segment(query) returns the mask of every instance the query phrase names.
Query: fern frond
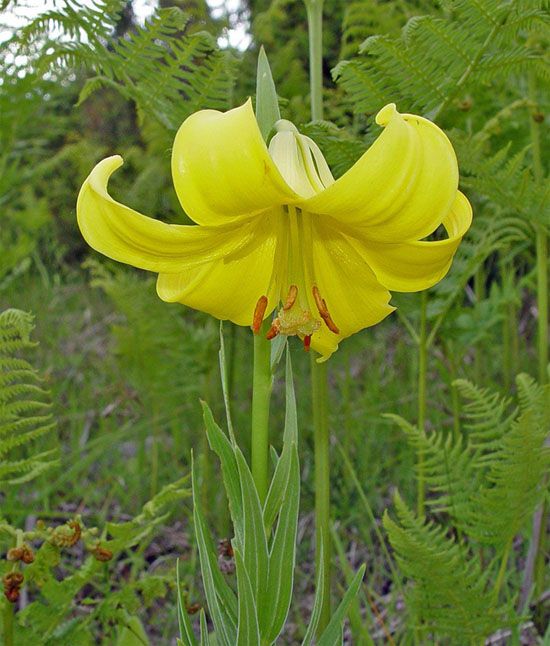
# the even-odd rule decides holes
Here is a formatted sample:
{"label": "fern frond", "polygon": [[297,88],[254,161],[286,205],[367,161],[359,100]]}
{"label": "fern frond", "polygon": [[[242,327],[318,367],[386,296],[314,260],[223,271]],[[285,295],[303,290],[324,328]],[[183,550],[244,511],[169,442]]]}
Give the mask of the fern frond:
{"label": "fern frond", "polygon": [[406,594],[406,603],[413,617],[418,618],[427,629],[435,635],[450,638],[455,644],[479,643],[494,630],[510,624],[511,603],[496,608],[487,589],[487,574],[482,572],[479,562],[470,555],[465,545],[447,536],[446,529],[414,516],[397,493],[394,500],[398,522],[391,519],[388,513],[384,514],[383,522],[401,570],[410,581]]}
{"label": "fern frond", "polygon": [[394,420],[405,434],[408,442],[417,454],[423,454],[422,472],[427,487],[434,494],[426,502],[434,512],[447,512],[460,528],[467,526],[468,522],[468,504],[471,494],[476,491],[480,478],[478,470],[478,464],[470,444],[461,437],[456,442],[451,434],[439,432],[434,432],[429,434],[396,415],[387,415],[387,417]]}
{"label": "fern frond", "polygon": [[470,530],[470,535],[483,543],[492,545],[502,550],[524,526],[531,516],[544,494],[543,480],[550,465],[550,448],[544,445],[550,426],[550,387],[536,389],[531,386],[529,396],[531,400],[520,416],[511,424],[510,429],[504,436],[499,447],[491,461],[486,484],[480,491],[474,502],[475,521]]}
{"label": "fern frond", "polygon": [[0,314],[0,482],[6,484],[18,484],[33,479],[57,462],[55,449],[45,451],[33,452],[36,441],[45,436],[55,436],[56,424],[48,410],[50,406],[47,391],[41,386],[39,376],[30,364],[24,359],[12,355],[27,350],[35,345],[29,338],[33,327],[32,318],[29,314],[16,310],[6,310]]}
{"label": "fern frond", "polygon": [[[473,85],[499,78],[504,80],[510,72],[544,64],[543,54],[527,46],[521,36],[526,25],[541,18],[536,8],[529,11],[529,18],[522,20],[512,3],[504,3],[499,0],[451,0],[443,3],[446,13],[445,17],[431,16],[413,17],[404,27],[399,37],[371,36],[361,46],[360,55],[351,60],[341,62],[333,71],[335,79],[343,86],[354,105],[355,111],[373,114],[388,100],[398,101],[401,110],[434,114],[450,104],[459,91],[464,91]],[[502,29],[507,26],[506,35],[502,36]]]}
{"label": "fern frond", "polygon": [[86,83],[78,101],[83,102],[93,92],[104,86],[115,88],[126,98],[134,101],[140,114],[157,120],[170,130],[175,130],[187,116],[202,107],[217,109],[227,108],[231,89],[234,81],[234,62],[229,53],[220,51],[214,38],[206,32],[187,33],[188,19],[178,8],[159,9],[152,18],[122,39],[97,40],[84,47],[77,41],[59,44],[50,58],[55,61],[79,67],[83,66],[96,75]]}
{"label": "fern frond", "polygon": [[481,388],[466,380],[460,379],[453,382],[453,386],[457,388],[462,398],[467,402],[463,407],[462,411],[466,420],[464,426],[473,448],[485,452],[496,447],[504,434],[508,431],[516,414],[515,410],[510,413],[511,400],[487,389]]}

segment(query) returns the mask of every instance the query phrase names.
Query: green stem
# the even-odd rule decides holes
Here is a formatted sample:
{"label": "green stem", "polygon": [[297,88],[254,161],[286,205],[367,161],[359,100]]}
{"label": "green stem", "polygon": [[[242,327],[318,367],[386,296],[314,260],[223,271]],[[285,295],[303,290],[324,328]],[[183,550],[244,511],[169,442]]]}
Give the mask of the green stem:
{"label": "green stem", "polygon": [[14,604],[9,601],[5,603],[4,610],[3,632],[4,642],[4,646],[13,646],[14,642]]}
{"label": "green stem", "polygon": [[260,500],[263,504],[266,498],[268,487],[269,430],[269,410],[272,387],[271,356],[271,345],[265,337],[270,326],[270,319],[265,320],[258,334],[254,336],[253,392],[252,399],[251,453],[252,473],[257,489]]}
{"label": "green stem", "polygon": [[323,98],[322,94],[323,82],[322,57],[322,31],[323,9],[323,0],[305,0],[308,20],[309,45],[310,65],[310,88],[311,112],[312,120],[323,120]]}
{"label": "green stem", "polygon": [[[311,363],[312,397],[314,434],[315,484],[316,565],[318,572],[322,551],[324,576],[321,584],[323,589],[323,602],[316,636],[320,636],[330,621],[331,611],[330,585],[331,579],[331,567],[330,494],[329,435],[328,414],[328,380],[326,363],[318,364],[312,352]],[[308,22],[310,67],[311,120],[321,120],[323,116],[322,32],[323,22],[323,0],[305,0]]]}
{"label": "green stem", "polygon": [[[476,300],[476,304],[479,308],[480,303],[483,301],[485,293],[485,270],[482,262],[478,268],[474,276],[474,291]],[[483,343],[478,341],[475,346],[474,351],[474,381],[477,386],[481,385],[483,375],[482,352]]]}
{"label": "green stem", "polygon": [[[548,308],[548,239],[546,230],[542,225],[537,223],[536,228],[537,295],[538,323],[538,372],[540,384],[545,384],[548,379],[547,369],[549,358],[548,342],[549,344],[548,327],[549,323]],[[547,538],[545,530],[549,504],[543,502],[541,529],[535,563],[535,595],[542,594],[544,587],[545,563],[545,557]],[[531,114],[530,126],[533,162],[533,172],[536,183],[542,186],[543,174],[541,155],[540,132],[540,125]],[[537,106],[537,91],[535,74],[531,72],[529,76],[528,85],[529,98],[533,104]]]}
{"label": "green stem", "polygon": [[496,608],[504,579],[511,548],[512,546],[512,540],[510,540],[506,546],[503,554],[501,563],[493,591],[493,604]]}
{"label": "green stem", "polygon": [[[418,350],[418,413],[417,422],[419,430],[425,430],[426,406],[427,378],[427,351],[428,347],[427,340],[427,292],[421,292],[420,317],[420,326]],[[425,456],[423,451],[419,451],[418,457],[417,511],[419,516],[423,516],[425,508]]]}
{"label": "green stem", "polygon": [[314,473],[315,489],[315,519],[316,541],[316,568],[318,572],[322,551],[324,576],[322,581],[323,595],[323,602],[317,633],[319,637],[328,624],[331,616],[331,566],[332,558],[330,510],[330,465],[329,454],[330,450],[328,412],[328,380],[326,363],[318,364],[315,356],[312,352],[311,360],[312,396],[314,435],[314,447],[315,469]]}

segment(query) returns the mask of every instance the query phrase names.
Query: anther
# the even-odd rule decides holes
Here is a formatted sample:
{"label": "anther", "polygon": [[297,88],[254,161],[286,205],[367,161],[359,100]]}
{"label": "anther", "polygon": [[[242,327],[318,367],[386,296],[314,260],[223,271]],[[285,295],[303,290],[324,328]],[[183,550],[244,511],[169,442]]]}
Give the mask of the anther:
{"label": "anther", "polygon": [[279,333],[280,327],[278,318],[275,318],[271,326],[266,335],[266,340],[271,340],[276,337]]}
{"label": "anther", "polygon": [[296,285],[291,285],[288,293],[286,301],[283,307],[283,311],[288,311],[293,306],[296,301],[297,297],[298,289]]}
{"label": "anther", "polygon": [[306,335],[303,340],[304,347],[304,351],[309,352],[311,344],[311,335]]}
{"label": "anther", "polygon": [[255,307],[253,318],[252,329],[255,335],[259,333],[267,306],[268,302],[268,299],[265,295],[260,297]]}
{"label": "anther", "polygon": [[339,329],[334,322],[328,310],[326,302],[322,297],[317,286],[314,285],[312,288],[312,292],[320,315],[323,320],[327,326],[329,330],[336,334],[339,334]]}

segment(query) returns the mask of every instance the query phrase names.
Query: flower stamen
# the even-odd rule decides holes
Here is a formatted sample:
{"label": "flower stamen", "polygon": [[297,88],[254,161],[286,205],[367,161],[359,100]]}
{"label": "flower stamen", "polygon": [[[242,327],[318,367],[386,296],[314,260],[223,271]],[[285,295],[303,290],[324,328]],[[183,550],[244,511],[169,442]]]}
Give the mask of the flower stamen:
{"label": "flower stamen", "polygon": [[304,347],[304,351],[309,352],[311,344],[311,335],[306,335],[303,340]]}
{"label": "flower stamen", "polygon": [[296,301],[298,292],[298,289],[296,285],[291,285],[289,289],[288,295],[285,303],[282,310],[286,311],[290,310]]}
{"label": "flower stamen", "polygon": [[340,330],[334,322],[328,310],[326,302],[322,297],[317,286],[314,285],[312,288],[312,292],[320,315],[323,320],[327,326],[329,330],[336,334],[339,334]]}
{"label": "flower stamen", "polygon": [[259,298],[259,299],[255,307],[253,318],[253,322],[251,327],[255,335],[259,333],[267,306],[268,302],[268,298],[264,295]]}
{"label": "flower stamen", "polygon": [[275,318],[271,326],[266,335],[266,339],[268,340],[272,340],[274,338],[279,334],[280,330],[280,326],[279,319]]}

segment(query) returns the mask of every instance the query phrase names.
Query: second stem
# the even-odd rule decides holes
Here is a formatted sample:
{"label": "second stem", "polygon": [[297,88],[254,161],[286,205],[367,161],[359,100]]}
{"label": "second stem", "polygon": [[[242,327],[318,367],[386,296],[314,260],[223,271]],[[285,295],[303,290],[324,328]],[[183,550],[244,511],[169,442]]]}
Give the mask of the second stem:
{"label": "second stem", "polygon": [[312,398],[314,434],[314,455],[315,463],[314,472],[315,496],[316,567],[316,571],[319,572],[322,557],[323,571],[323,577],[321,583],[323,595],[323,601],[318,628],[319,636],[328,624],[331,616],[331,532],[330,509],[330,463],[329,454],[330,448],[328,414],[328,379],[326,363],[318,364],[315,356],[312,352],[311,359]]}

